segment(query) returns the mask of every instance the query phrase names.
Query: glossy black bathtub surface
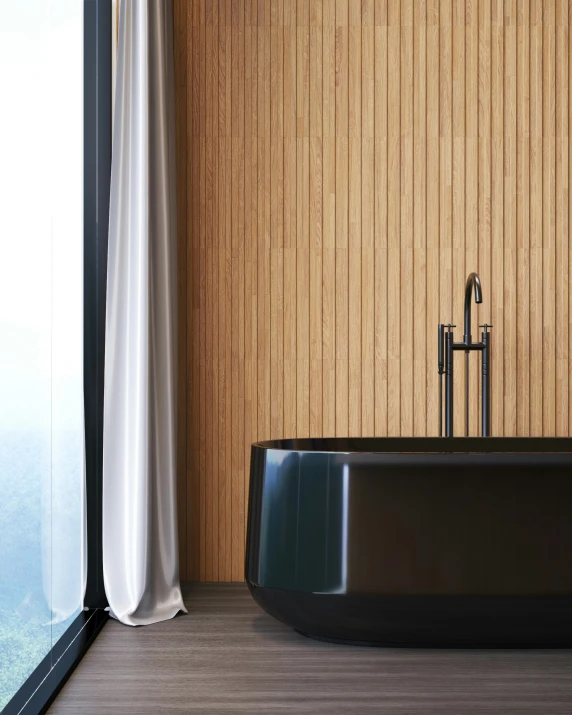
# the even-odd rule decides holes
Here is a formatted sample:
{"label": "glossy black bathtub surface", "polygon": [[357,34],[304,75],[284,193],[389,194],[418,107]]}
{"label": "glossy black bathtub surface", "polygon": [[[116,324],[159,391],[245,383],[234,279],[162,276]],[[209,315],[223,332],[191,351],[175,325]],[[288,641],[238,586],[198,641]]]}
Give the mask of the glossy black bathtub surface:
{"label": "glossy black bathtub surface", "polygon": [[252,446],[246,563],[246,578],[253,597],[267,612],[304,634],[327,639],[375,644],[443,645],[572,646],[572,438],[364,438],[360,439],[304,439],[256,443]]}

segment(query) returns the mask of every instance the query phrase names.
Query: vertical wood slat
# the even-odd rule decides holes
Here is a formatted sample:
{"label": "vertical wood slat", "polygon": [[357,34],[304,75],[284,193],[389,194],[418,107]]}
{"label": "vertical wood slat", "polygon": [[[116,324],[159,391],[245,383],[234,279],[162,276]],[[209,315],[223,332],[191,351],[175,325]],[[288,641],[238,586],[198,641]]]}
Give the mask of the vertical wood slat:
{"label": "vertical wood slat", "polygon": [[335,133],[336,139],[335,150],[336,154],[335,159],[336,224],[335,231],[335,280],[336,292],[335,315],[335,332],[336,360],[335,375],[336,397],[336,421],[335,430],[336,436],[348,435],[349,386],[348,367],[348,331],[349,327],[348,306],[348,138],[348,119],[349,111],[348,88],[348,67],[349,63],[348,42],[348,20],[349,10],[347,0],[336,0],[335,23]]}
{"label": "vertical wood slat", "polygon": [[[248,460],[251,444],[255,439],[256,432],[253,421],[254,407],[254,357],[256,352],[255,333],[254,328],[256,313],[253,309],[253,297],[258,293],[254,290],[256,265],[253,250],[256,240],[256,205],[253,198],[257,195],[257,177],[254,170],[253,157],[257,150],[255,137],[257,132],[256,119],[256,74],[257,69],[256,58],[252,51],[256,49],[256,33],[255,24],[257,20],[256,7],[251,0],[245,4],[244,37],[244,87],[245,97],[244,120],[244,296],[244,416],[243,452],[244,459]],[[248,481],[244,476],[244,504],[248,504]],[[243,518],[243,539],[246,535],[246,518]]]}
{"label": "vertical wood slat", "polygon": [[[479,274],[484,288],[492,296],[491,243],[491,0],[479,0],[478,24],[479,22],[478,81],[478,178],[479,183],[478,200],[478,244]],[[492,303],[490,298],[479,312],[479,323],[492,324]],[[493,345],[496,338],[492,335]]]}
{"label": "vertical wood slat", "polygon": [[386,0],[376,0],[374,10],[374,135],[374,272],[374,333],[375,351],[374,374],[375,385],[374,394],[374,434],[388,435],[388,314],[387,297],[388,275],[388,241],[387,237],[388,217],[388,41],[388,10]]}
{"label": "vertical wood slat", "polygon": [[[439,409],[438,394],[439,386],[436,365],[434,361],[438,322],[449,322],[448,314],[442,312],[440,306],[440,220],[439,207],[440,185],[440,131],[439,72],[428,71],[426,80],[427,94],[427,148],[426,165],[427,187],[427,210],[426,214],[427,240],[426,298],[427,302],[427,377],[426,381],[427,399],[427,435],[439,435]],[[427,68],[439,67],[439,43],[440,13],[439,0],[427,0]]]}
{"label": "vertical wood slat", "polygon": [[192,487],[188,492],[189,509],[188,513],[192,526],[192,534],[188,547],[192,554],[192,559],[189,565],[190,572],[195,579],[200,577],[201,532],[200,489],[200,361],[199,327],[200,283],[196,278],[200,268],[199,258],[200,250],[199,215],[200,147],[199,105],[200,101],[199,84],[200,67],[199,54],[199,0],[194,0],[189,6],[191,33],[189,72],[191,76],[190,109],[191,150],[189,158],[188,171],[191,177],[191,184],[187,188],[187,199],[190,203],[190,222],[191,262],[189,276],[191,294],[190,299],[192,318],[189,328],[188,341],[192,343],[192,377],[188,404],[192,412],[190,438],[192,459],[189,465],[192,482]]}
{"label": "vertical wood slat", "polygon": [[198,2],[198,19],[196,27],[197,52],[199,65],[198,90],[199,95],[198,104],[198,154],[195,158],[199,166],[199,180],[198,189],[199,203],[198,207],[199,287],[199,299],[198,304],[199,318],[197,331],[199,338],[199,389],[198,393],[199,403],[199,485],[200,500],[199,504],[201,525],[205,526],[201,529],[199,567],[201,580],[206,580],[206,546],[208,527],[206,484],[206,373],[206,307],[205,302],[206,250],[206,165],[205,158],[206,88],[205,15],[205,0]]}
{"label": "vertical wood slat", "polygon": [[270,333],[268,329],[270,306],[268,296],[269,237],[267,231],[268,220],[266,199],[270,182],[266,154],[269,149],[267,142],[270,138],[267,134],[270,108],[267,85],[269,50],[266,46],[268,37],[265,25],[267,21],[268,9],[265,4],[259,2],[257,21],[257,106],[257,117],[258,121],[257,142],[258,147],[257,162],[258,175],[257,188],[257,294],[257,351],[258,375],[257,394],[258,414],[257,437],[262,440],[270,438],[270,358],[269,349]]}
{"label": "vertical wood slat", "polygon": [[216,40],[218,44],[216,85],[218,97],[218,115],[216,119],[216,139],[218,150],[217,177],[216,181],[218,246],[218,297],[216,297],[218,312],[216,327],[218,332],[218,386],[216,390],[218,397],[215,414],[216,422],[215,436],[218,452],[218,537],[219,551],[218,555],[219,575],[225,572],[227,555],[227,534],[229,529],[225,517],[225,512],[227,488],[226,453],[225,449],[227,392],[225,350],[226,322],[225,302],[226,284],[226,247],[225,243],[226,229],[225,202],[226,180],[225,167],[226,77],[226,36],[225,25],[226,17],[224,0],[218,0],[218,26],[216,30]]}
{"label": "vertical wood slat", "polygon": [[212,24],[211,33],[212,59],[210,81],[210,91],[212,95],[211,136],[212,166],[211,170],[212,222],[212,247],[211,258],[212,292],[211,301],[212,329],[212,361],[211,438],[213,495],[212,504],[212,558],[213,580],[218,580],[220,547],[219,542],[220,526],[219,513],[220,507],[218,429],[219,391],[219,364],[218,304],[219,288],[219,240],[220,235],[219,224],[220,215],[218,185],[219,145],[218,139],[219,117],[219,102],[220,98],[218,90],[219,46],[218,29],[219,25],[218,10],[218,2],[212,5]]}
{"label": "vertical wood slat", "polygon": [[374,66],[374,28],[375,16],[373,0],[365,0],[362,4],[361,27],[361,117],[362,121],[361,134],[361,229],[361,364],[357,366],[361,373],[361,434],[366,436],[375,434],[374,420],[375,390],[375,370],[374,366],[375,346],[374,282],[375,270],[374,197],[374,157],[375,153],[374,140],[375,133],[374,118],[375,79]]}
{"label": "vertical wood slat", "polygon": [[[571,145],[572,115],[572,100],[570,96],[572,93],[572,41],[570,37],[570,23],[572,20],[572,13],[569,8],[567,29],[568,43],[568,123],[566,135],[563,139],[567,145],[568,169],[568,207],[572,199],[572,149]],[[572,291],[568,285],[568,376],[572,367]],[[568,433],[572,424],[572,381],[569,376],[568,385]],[[572,275],[572,244],[568,233],[568,281]],[[568,214],[568,232],[570,231],[571,219],[569,207]],[[567,58],[563,58],[564,62]]]}
{"label": "vertical wood slat", "polygon": [[236,557],[233,567],[233,580],[242,580],[244,570],[244,560],[243,547],[246,529],[246,518],[245,487],[248,456],[243,448],[245,428],[244,422],[245,410],[244,388],[245,368],[245,137],[245,108],[246,104],[245,83],[245,8],[239,5],[238,32],[239,47],[238,58],[239,91],[238,114],[238,190],[239,194],[238,205],[238,270],[239,274],[238,289],[239,316],[238,363],[238,439],[239,465],[238,494],[238,517]]}
{"label": "vertical wood slat", "polygon": [[399,436],[401,431],[401,403],[400,396],[401,374],[400,345],[401,325],[401,294],[400,290],[401,256],[400,243],[401,221],[401,186],[400,153],[401,146],[400,97],[401,93],[400,30],[401,23],[400,2],[396,0],[388,0],[388,19],[388,101],[388,197],[387,201],[388,209],[388,283],[387,294],[388,316],[387,328],[388,358],[388,436]]}
{"label": "vertical wood slat", "polygon": [[296,436],[297,414],[297,208],[297,109],[296,98],[297,76],[297,12],[296,0],[284,0],[284,37],[283,41],[284,71],[283,87],[284,135],[284,435],[290,437]]}
{"label": "vertical wood slat", "polygon": [[[462,336],[464,281],[469,270],[480,272],[485,302],[473,311],[472,339],[481,338],[477,323],[493,322],[493,434],[569,434],[572,412],[569,211],[570,199],[570,18],[567,0],[427,0],[218,0],[174,4],[178,205],[179,315],[178,491],[181,574],[184,579],[241,580],[243,569],[250,442],[260,439],[328,435],[438,434],[438,413],[435,334],[437,322],[456,321],[456,339]],[[456,353],[456,433],[464,432],[464,359]],[[480,432],[477,413],[478,357],[472,356],[470,433]]]}
{"label": "vertical wood slat", "polygon": [[556,299],[554,324],[555,328],[556,356],[555,377],[556,381],[555,392],[555,435],[564,436],[568,434],[569,426],[568,402],[569,382],[569,352],[568,348],[569,334],[569,203],[568,144],[569,80],[568,74],[569,4],[563,0],[559,0],[556,9],[556,45],[555,49],[556,81],[555,95],[556,127],[556,174],[555,179],[556,189],[555,208],[556,212],[555,281]]}
{"label": "vertical wood slat", "polygon": [[[413,179],[414,183],[413,200],[413,325],[412,399],[413,403],[413,434],[418,435],[425,435],[428,427],[428,396],[426,387],[427,373],[427,317],[428,313],[427,280],[427,139],[427,7],[425,3],[414,3],[413,62],[413,75],[414,89],[413,106],[414,112]],[[434,329],[428,332],[434,335]]]}
{"label": "vertical wood slat", "polygon": [[[439,265],[440,318],[443,322],[457,324],[457,335],[462,330],[460,318],[456,318],[453,309],[452,220],[452,175],[453,171],[452,160],[452,21],[452,0],[440,0],[439,17],[439,182]],[[457,365],[461,362],[459,354],[456,353]],[[457,421],[459,418],[459,409],[457,409]]]}
{"label": "vertical wood slat", "polygon": [[270,328],[271,332],[270,379],[270,387],[272,398],[270,408],[270,437],[275,438],[284,434],[284,316],[283,295],[284,289],[283,242],[284,214],[283,210],[284,196],[284,183],[283,164],[284,150],[283,93],[283,62],[284,52],[283,43],[284,11],[283,0],[272,0],[270,11],[270,115],[271,161],[270,238],[271,252],[270,285]]}
{"label": "vertical wood slat", "polygon": [[413,310],[421,306],[413,304],[414,293],[413,254],[413,176],[414,164],[413,141],[414,84],[413,77],[413,0],[402,0],[401,5],[400,59],[401,98],[400,103],[400,172],[401,176],[400,187],[400,267],[400,299],[401,305],[399,350],[401,367],[400,372],[400,435],[413,435],[413,336],[414,323]]}
{"label": "vertical wood slat", "polygon": [[[451,200],[452,220],[452,233],[451,237],[452,253],[451,261],[452,269],[452,308],[454,316],[463,316],[464,294],[466,276],[465,265],[466,246],[465,217],[465,159],[466,155],[465,96],[465,0],[453,0],[452,14],[451,71],[451,105],[452,117],[451,121],[452,141],[452,196]],[[457,353],[457,364],[455,372],[455,434],[465,435],[465,354]],[[462,336],[465,330],[458,317],[456,334]]]}
{"label": "vertical wood slat", "polygon": [[543,331],[542,264],[543,259],[542,242],[542,138],[543,134],[542,115],[542,8],[540,0],[531,0],[530,9],[530,327],[530,337],[531,349],[530,372],[531,397],[530,402],[530,434],[539,436],[543,435],[543,408],[542,403],[543,381],[542,367]]}
{"label": "vertical wood slat", "polygon": [[232,508],[231,529],[231,571],[233,580],[240,578],[239,566],[241,537],[240,532],[242,483],[240,467],[241,450],[240,430],[243,423],[243,416],[240,409],[240,341],[241,337],[240,322],[240,281],[242,275],[240,269],[240,240],[239,225],[241,221],[241,202],[240,147],[241,124],[244,118],[244,96],[240,94],[241,71],[240,42],[240,18],[245,8],[233,2],[231,9],[230,25],[231,41],[231,132],[230,142],[231,174],[231,309],[230,315],[232,328],[231,345],[231,422],[232,426],[231,443],[231,465],[233,477],[231,481]]}
{"label": "vertical wood slat", "polygon": [[[334,436],[336,432],[336,242],[336,44],[336,6],[334,2],[324,0],[322,7],[322,196],[323,201],[322,214],[322,358],[323,432],[324,436]],[[296,432],[294,424],[292,433]]]}
{"label": "vertical wood slat", "polygon": [[322,96],[323,88],[323,60],[322,35],[323,11],[322,0],[310,0],[309,19],[310,26],[309,35],[309,190],[309,358],[309,434],[320,438],[323,434],[323,409],[322,320],[323,300],[322,296],[323,232],[323,161],[322,126],[323,106]]}
{"label": "vertical wood slat", "polygon": [[518,5],[517,30],[517,84],[516,95],[517,107],[516,112],[517,120],[517,282],[519,289],[516,296],[517,310],[517,435],[526,436],[530,434],[530,397],[531,393],[530,376],[530,0],[525,0]]}
{"label": "vertical wood slat", "polygon": [[[188,399],[188,362],[187,329],[189,325],[187,295],[188,286],[187,281],[188,272],[187,257],[187,204],[186,200],[187,180],[187,61],[188,47],[187,8],[185,3],[177,0],[173,3],[174,45],[177,49],[174,56],[175,102],[176,145],[180,150],[177,155],[177,301],[179,309],[177,355],[178,384],[177,405],[177,489],[179,554],[181,579],[186,581],[188,572],[187,498],[188,482],[186,471],[187,467],[188,427],[187,419]],[[117,3],[116,28],[118,25],[119,2]]]}
{"label": "vertical wood slat", "polygon": [[361,153],[362,139],[361,110],[362,91],[361,84],[361,0],[349,0],[348,63],[348,99],[349,105],[348,128],[348,211],[349,215],[348,238],[348,273],[349,277],[348,294],[348,372],[349,386],[348,433],[352,436],[361,436],[361,403],[362,399],[361,382],[361,289],[362,277],[361,252],[362,238],[361,205],[362,188],[361,177]]}
{"label": "vertical wood slat", "polygon": [[517,189],[516,162],[517,148],[516,45],[517,17],[516,0],[504,0],[504,104],[504,220],[503,241],[504,245],[503,268],[504,341],[503,345],[504,421],[503,429],[505,434],[517,434],[517,322],[516,295],[514,288],[517,283]]}
{"label": "vertical wood slat", "polygon": [[543,52],[542,56],[543,74],[543,93],[542,100],[543,134],[542,159],[543,173],[542,220],[543,272],[542,276],[543,298],[543,352],[542,356],[543,368],[543,432],[544,436],[554,434],[555,424],[556,381],[555,376],[555,298],[556,294],[555,279],[555,154],[555,26],[555,2],[544,0],[542,10]]}
{"label": "vertical wood slat", "polygon": [[224,307],[226,316],[225,349],[226,391],[225,413],[226,431],[224,436],[225,442],[225,472],[226,476],[225,509],[226,550],[225,571],[230,577],[232,572],[233,536],[232,528],[233,514],[233,499],[232,436],[233,432],[232,409],[233,405],[232,394],[232,335],[233,329],[232,314],[232,223],[233,219],[232,174],[232,116],[233,112],[232,97],[232,28],[231,5],[229,1],[225,0],[225,74],[226,78],[225,93],[225,177],[226,181],[224,186],[225,196],[225,286]]}
{"label": "vertical wood slat", "polygon": [[310,298],[309,294],[310,232],[310,64],[310,0],[298,0],[296,17],[297,21],[296,101],[297,115],[296,151],[297,155],[297,349],[297,430],[299,436],[310,437]]}
{"label": "vertical wood slat", "polygon": [[[478,53],[479,47],[478,0],[469,0],[464,6],[465,38],[465,185],[465,213],[464,220],[465,244],[464,253],[466,273],[479,267],[478,216]],[[481,405],[480,396],[480,370],[479,360],[474,358],[470,360],[469,387],[470,399],[473,405],[469,417],[469,426],[470,434],[479,434],[481,427],[479,417]],[[473,309],[471,332],[474,340],[480,340],[481,334],[477,312]]]}
{"label": "vertical wood slat", "polygon": [[492,371],[491,390],[498,398],[492,402],[491,424],[493,433],[500,436],[504,435],[504,342],[504,278],[503,265],[504,253],[503,249],[504,219],[504,40],[504,11],[503,0],[492,0],[491,7],[491,196],[491,252],[492,322],[494,326],[492,349]]}
{"label": "vertical wood slat", "polygon": [[214,423],[212,411],[213,407],[213,279],[213,245],[214,241],[213,222],[214,215],[213,198],[213,92],[214,85],[213,76],[213,29],[212,4],[206,3],[205,8],[204,51],[205,57],[204,103],[205,107],[204,144],[205,217],[204,221],[205,243],[204,277],[205,371],[204,409],[205,419],[205,471],[204,475],[205,489],[205,580],[210,581],[214,580],[213,563],[214,551],[213,546],[214,518],[214,493],[216,485],[213,463],[213,431]]}

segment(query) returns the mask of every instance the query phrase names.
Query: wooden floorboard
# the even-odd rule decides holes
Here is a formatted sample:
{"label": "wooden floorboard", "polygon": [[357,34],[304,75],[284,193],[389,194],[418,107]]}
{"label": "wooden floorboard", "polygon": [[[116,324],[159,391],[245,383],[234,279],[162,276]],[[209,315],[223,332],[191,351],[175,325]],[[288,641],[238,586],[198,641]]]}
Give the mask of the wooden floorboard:
{"label": "wooden floorboard", "polygon": [[551,714],[572,712],[572,651],[448,650],[383,649],[332,645],[303,638],[261,611],[242,584],[194,584],[184,588],[189,614],[154,626],[131,628],[109,621],[48,712],[52,715],[76,713],[99,715],[182,713],[404,713],[467,714],[478,713]]}

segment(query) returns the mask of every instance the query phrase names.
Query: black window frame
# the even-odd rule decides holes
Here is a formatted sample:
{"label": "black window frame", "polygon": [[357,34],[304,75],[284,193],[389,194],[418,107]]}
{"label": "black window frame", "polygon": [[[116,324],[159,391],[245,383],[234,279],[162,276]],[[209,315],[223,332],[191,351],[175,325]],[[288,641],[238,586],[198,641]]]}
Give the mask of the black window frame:
{"label": "black window frame", "polygon": [[103,577],[101,521],[103,442],[103,402],[105,335],[105,311],[112,127],[112,0],[84,0],[84,306],[84,392],[86,479],[87,578],[84,608],[4,708],[2,715],[35,715],[46,712],[60,690],[105,623],[108,617]]}

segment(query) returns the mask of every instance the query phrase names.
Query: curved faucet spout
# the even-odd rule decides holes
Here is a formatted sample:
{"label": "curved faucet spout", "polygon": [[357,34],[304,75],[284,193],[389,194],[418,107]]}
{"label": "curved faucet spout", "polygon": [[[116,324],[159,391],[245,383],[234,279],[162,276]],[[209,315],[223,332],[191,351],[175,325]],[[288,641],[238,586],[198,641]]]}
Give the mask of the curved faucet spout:
{"label": "curved faucet spout", "polygon": [[464,342],[467,344],[471,344],[472,340],[471,331],[471,296],[473,287],[474,285],[475,301],[478,304],[482,303],[482,293],[480,279],[477,273],[473,272],[468,276],[466,284],[465,293],[464,318]]}

